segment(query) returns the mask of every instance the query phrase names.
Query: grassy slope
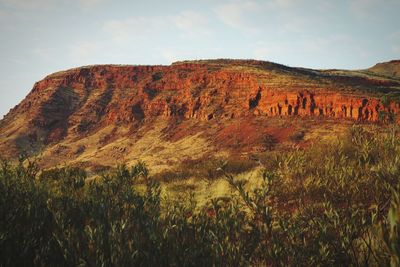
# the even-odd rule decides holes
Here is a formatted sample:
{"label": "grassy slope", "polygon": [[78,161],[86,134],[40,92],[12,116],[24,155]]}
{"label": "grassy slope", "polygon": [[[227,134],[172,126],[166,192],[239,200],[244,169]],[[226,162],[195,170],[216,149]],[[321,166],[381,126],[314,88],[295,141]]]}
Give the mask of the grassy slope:
{"label": "grassy slope", "polygon": [[385,77],[400,79],[400,60],[394,60],[389,62],[383,63],[379,63],[372,67],[366,70],[366,72]]}

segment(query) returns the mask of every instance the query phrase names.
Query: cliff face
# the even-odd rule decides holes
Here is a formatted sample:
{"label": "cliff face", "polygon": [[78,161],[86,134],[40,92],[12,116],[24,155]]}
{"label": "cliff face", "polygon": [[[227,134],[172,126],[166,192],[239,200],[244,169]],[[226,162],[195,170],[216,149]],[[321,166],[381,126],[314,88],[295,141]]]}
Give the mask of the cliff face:
{"label": "cliff face", "polygon": [[[377,97],[365,95],[354,95],[334,89],[346,86],[346,80],[341,77],[315,77],[306,83],[295,76],[291,79],[291,73],[259,73],[230,68],[226,66],[182,63],[170,66],[101,66],[85,67],[51,75],[36,84],[25,100],[11,114],[29,113],[33,124],[40,127],[76,126],[80,129],[99,123],[111,123],[139,121],[149,117],[160,116],[164,117],[177,116],[207,120],[219,117],[227,117],[231,118],[252,114],[264,116],[325,116],[366,121],[377,121],[379,111],[399,112],[399,103],[394,102],[382,104]],[[362,79],[358,82],[373,86],[379,81]],[[347,77],[347,82],[351,84],[353,79]],[[281,83],[276,81],[281,77]]]}
{"label": "cliff face", "polygon": [[57,142],[68,136],[81,138],[90,132],[112,125],[125,125],[142,124],[154,118],[168,118],[191,119],[203,121],[225,119],[236,119],[251,116],[271,117],[276,116],[311,117],[328,117],[373,122],[388,119],[388,114],[398,114],[400,107],[398,102],[388,100],[382,103],[379,92],[396,92],[400,87],[400,80],[388,79],[331,72],[287,67],[269,62],[220,60],[216,61],[182,62],[169,66],[119,66],[111,65],[83,67],[53,74],[36,83],[28,96],[6,116],[0,125],[3,144],[18,136],[27,136],[35,142],[40,139],[46,144]]}
{"label": "cliff face", "polygon": [[347,118],[359,121],[368,121],[377,122],[380,118],[380,114],[384,114],[385,112],[398,113],[400,104],[393,102],[387,105],[383,105],[379,99],[368,97],[354,97],[331,93],[324,93],[320,94],[311,92],[307,90],[296,92],[287,92],[284,94],[278,94],[266,91],[266,97],[260,99],[260,103],[259,108],[254,112],[257,114],[271,116],[281,115],[286,116],[317,116],[332,117],[342,119]]}

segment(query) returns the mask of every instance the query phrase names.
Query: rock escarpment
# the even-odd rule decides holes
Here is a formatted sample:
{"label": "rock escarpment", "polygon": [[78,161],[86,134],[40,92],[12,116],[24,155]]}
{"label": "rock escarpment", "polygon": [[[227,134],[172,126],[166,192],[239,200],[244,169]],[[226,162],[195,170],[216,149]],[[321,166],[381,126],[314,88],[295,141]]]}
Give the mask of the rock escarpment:
{"label": "rock escarpment", "polygon": [[347,118],[359,121],[370,121],[375,122],[386,119],[382,117],[385,112],[397,114],[399,110],[399,104],[394,102],[385,105],[378,99],[371,97],[360,97],[348,96],[332,93],[325,93],[319,94],[307,90],[296,92],[287,92],[283,94],[278,94],[267,91],[265,97],[260,97],[260,106],[255,110],[255,114],[259,115],[274,116],[278,115],[289,116],[318,116],[331,117],[341,119]]}
{"label": "rock escarpment", "polygon": [[380,120],[394,119],[400,108],[400,103],[392,100],[381,101],[383,94],[399,92],[400,80],[372,76],[355,74],[351,72],[323,71],[288,67],[268,62],[244,60],[213,60],[211,61],[179,62],[168,66],[130,66],[102,65],[77,68],[53,74],[36,83],[29,95],[4,118],[0,125],[3,134],[2,138],[25,135],[27,131],[34,131],[30,138],[40,138],[46,143],[56,142],[70,135],[83,135],[88,132],[110,125],[142,123],[154,117],[169,118],[194,119],[205,121],[223,119],[234,119],[249,116],[291,116],[295,117],[313,116],[376,122]]}

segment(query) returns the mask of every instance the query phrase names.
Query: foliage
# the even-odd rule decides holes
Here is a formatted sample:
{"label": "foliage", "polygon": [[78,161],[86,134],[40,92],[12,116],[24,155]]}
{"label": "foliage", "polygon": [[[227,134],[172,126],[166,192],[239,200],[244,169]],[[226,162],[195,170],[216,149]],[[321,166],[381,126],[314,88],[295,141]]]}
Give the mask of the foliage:
{"label": "foliage", "polygon": [[387,95],[383,95],[381,98],[381,102],[385,110],[379,110],[378,113],[378,120],[381,122],[390,123],[394,123],[396,120],[396,114],[390,108],[390,104],[392,101],[396,101],[396,97],[393,97],[393,98]]}
{"label": "foliage", "polygon": [[386,123],[394,123],[396,120],[396,115],[393,111],[389,110],[379,110],[378,113],[378,121]]}
{"label": "foliage", "polygon": [[273,136],[269,134],[265,134],[263,138],[263,145],[264,149],[268,151],[273,150],[273,149],[276,145],[278,142]]}
{"label": "foliage", "polygon": [[300,131],[298,132],[293,133],[290,137],[289,137],[291,141],[295,142],[299,142],[299,141],[303,140],[305,134],[304,131]]}
{"label": "foliage", "polygon": [[[314,146],[309,149],[284,152],[265,162],[256,186],[251,187],[246,180],[238,180],[233,173],[236,168],[224,163],[219,170],[234,192],[231,197],[210,199],[206,206],[197,206],[194,195],[184,195],[179,201],[163,200],[159,182],[150,175],[144,163],[140,162],[130,168],[123,165],[95,180],[88,178],[83,170],[67,167],[41,171],[35,163],[21,159],[16,166],[2,161],[0,172],[0,266],[258,266],[378,266],[399,266],[400,222],[400,141],[395,126],[384,131],[369,132],[360,126],[353,126],[346,137],[333,144]],[[137,189],[144,183],[146,191]]]}
{"label": "foliage", "polygon": [[381,102],[384,107],[387,108],[390,106],[390,101],[391,101],[390,97],[386,96],[388,95],[383,95],[381,98]]}
{"label": "foliage", "polygon": [[[212,157],[207,159],[203,158],[195,160],[190,159],[182,161],[179,166],[171,170],[166,170],[154,176],[154,178],[158,180],[162,180],[168,182],[175,180],[180,180],[192,177],[200,178],[208,180],[214,180],[220,177],[222,173],[216,170],[225,162],[223,160],[216,158]],[[236,159],[232,158],[226,163],[225,168],[228,172],[234,174],[238,174],[243,173],[250,170],[254,168],[257,164],[254,160],[246,159]]]}

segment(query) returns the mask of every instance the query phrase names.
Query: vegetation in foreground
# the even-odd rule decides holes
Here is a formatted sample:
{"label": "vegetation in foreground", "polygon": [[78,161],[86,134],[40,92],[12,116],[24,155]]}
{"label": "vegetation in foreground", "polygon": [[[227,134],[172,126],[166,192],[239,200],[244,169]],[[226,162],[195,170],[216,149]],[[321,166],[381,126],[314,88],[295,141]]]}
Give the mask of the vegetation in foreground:
{"label": "vegetation in foreground", "polygon": [[[177,201],[162,198],[159,181],[152,178],[143,162],[130,168],[122,166],[96,180],[86,181],[86,172],[70,167],[40,171],[36,164],[22,160],[15,166],[3,161],[0,170],[0,266],[246,266],[250,265],[263,266],[349,266],[398,266],[400,253],[400,141],[395,127],[382,132],[370,133],[355,125],[344,139],[334,144],[315,146],[305,150],[287,151],[266,161],[260,174],[258,186],[254,189],[247,187],[244,180],[237,179],[221,166],[221,174],[234,190],[232,197],[210,199],[206,206],[197,207],[194,196],[190,194]],[[147,186],[145,191],[137,189],[138,184]]]}

